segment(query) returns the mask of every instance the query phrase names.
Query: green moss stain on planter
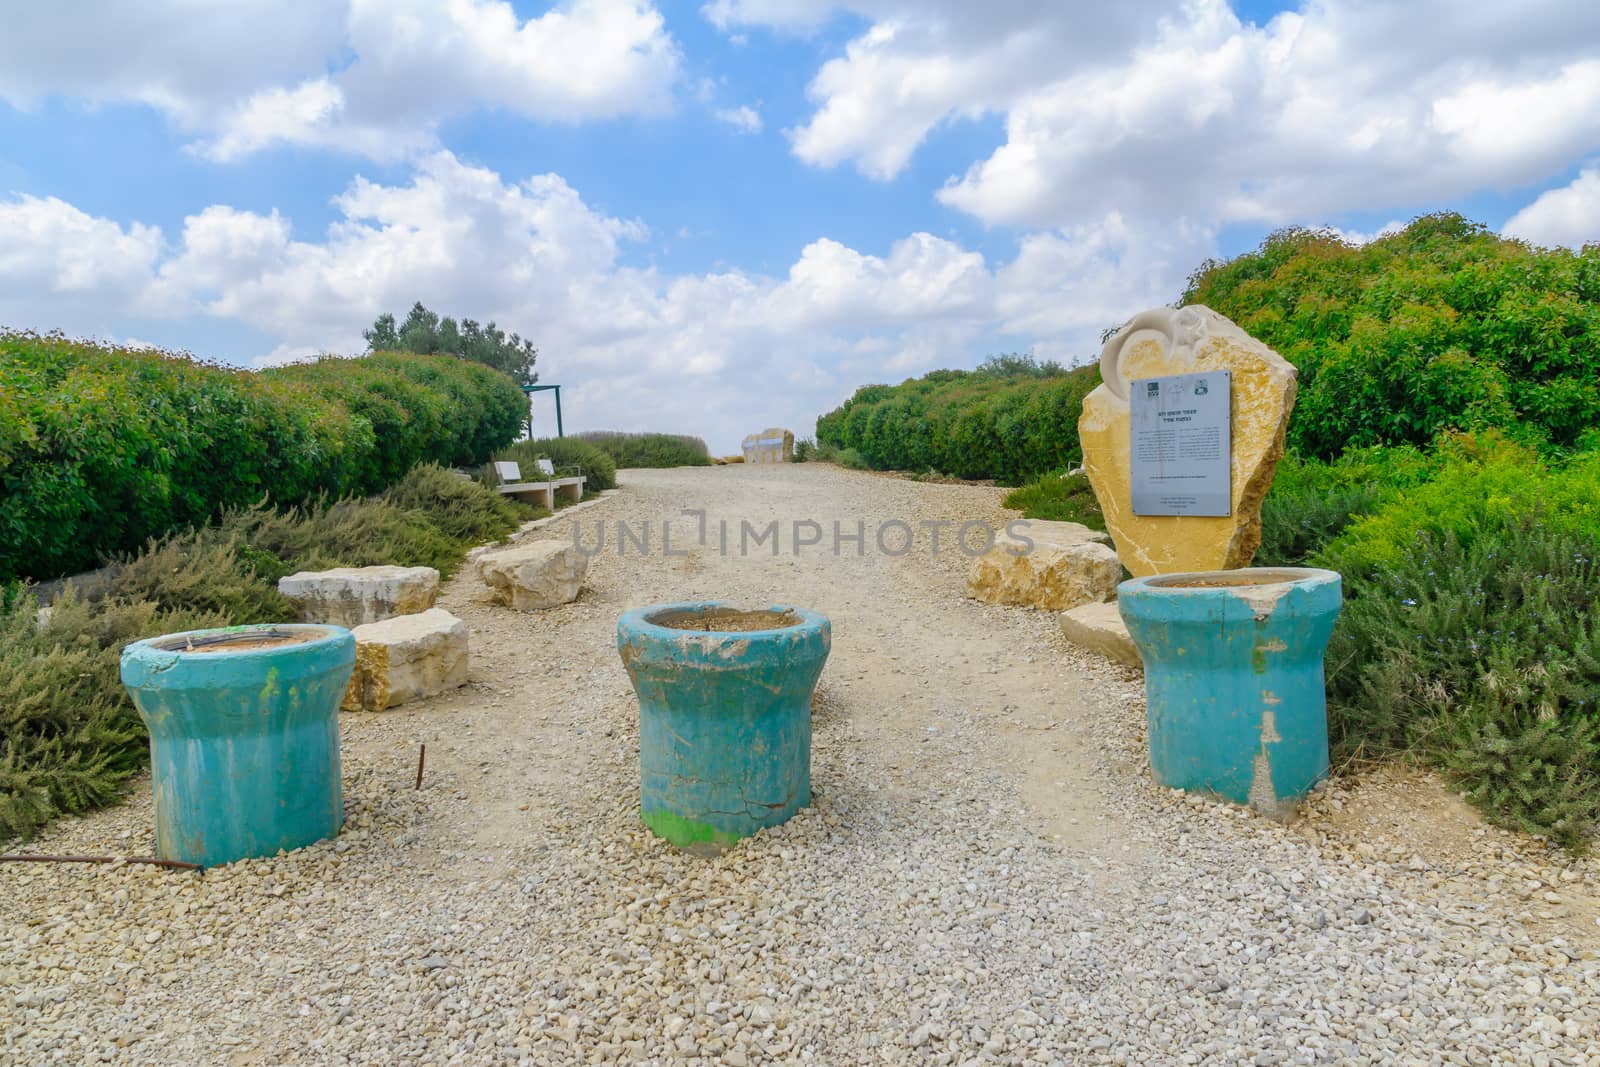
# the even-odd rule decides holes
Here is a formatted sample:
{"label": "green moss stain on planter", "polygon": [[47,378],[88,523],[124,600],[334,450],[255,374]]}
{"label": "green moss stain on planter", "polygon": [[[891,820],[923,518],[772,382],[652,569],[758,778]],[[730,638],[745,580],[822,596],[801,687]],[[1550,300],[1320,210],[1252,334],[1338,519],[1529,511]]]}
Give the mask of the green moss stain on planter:
{"label": "green moss stain on planter", "polygon": [[762,828],[785,821],[810,801],[811,697],[832,643],[829,621],[819,614],[779,606],[764,610],[792,615],[793,624],[773,629],[735,632],[667,627],[659,622],[703,614],[714,627],[716,612],[730,610],[717,602],[660,605],[625,614],[618,623],[618,649],[640,701],[641,815],[649,829],[679,847],[726,846]]}
{"label": "green moss stain on planter", "polygon": [[1161,785],[1214,794],[1274,816],[1284,814],[1329,772],[1323,656],[1342,602],[1340,577],[1331,571],[1285,568],[1146,577],[1119,586],[1118,605],[1144,660],[1151,771]]}
{"label": "green moss stain on planter", "polygon": [[693,848],[698,845],[705,845],[721,848],[735,843],[746,835],[722,831],[707,823],[697,821],[667,810],[641,810],[641,820],[655,834],[682,848]]}
{"label": "green moss stain on planter", "polygon": [[[355,640],[348,630],[320,624],[234,627],[175,635],[132,643],[124,650],[120,674],[150,732],[158,855],[211,866],[296,848],[338,834],[343,818],[337,710],[354,663]],[[286,635],[288,640],[274,642],[268,635]]]}

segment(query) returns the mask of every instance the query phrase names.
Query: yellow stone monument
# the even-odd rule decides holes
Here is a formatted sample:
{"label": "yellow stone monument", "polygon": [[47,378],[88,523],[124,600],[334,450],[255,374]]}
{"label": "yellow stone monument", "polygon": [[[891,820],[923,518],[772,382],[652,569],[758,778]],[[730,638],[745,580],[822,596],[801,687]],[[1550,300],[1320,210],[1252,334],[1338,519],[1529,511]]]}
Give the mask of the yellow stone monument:
{"label": "yellow stone monument", "polygon": [[[1260,544],[1260,509],[1283,449],[1286,428],[1296,393],[1296,369],[1225,317],[1200,304],[1178,309],[1158,308],[1137,314],[1104,345],[1100,361],[1103,383],[1086,397],[1078,425],[1087,471],[1123,566],[1136,577],[1167,573],[1229,569],[1248,566]],[[1231,514],[1224,516],[1134,514],[1132,495],[1131,389],[1149,379],[1227,370],[1231,383]]]}

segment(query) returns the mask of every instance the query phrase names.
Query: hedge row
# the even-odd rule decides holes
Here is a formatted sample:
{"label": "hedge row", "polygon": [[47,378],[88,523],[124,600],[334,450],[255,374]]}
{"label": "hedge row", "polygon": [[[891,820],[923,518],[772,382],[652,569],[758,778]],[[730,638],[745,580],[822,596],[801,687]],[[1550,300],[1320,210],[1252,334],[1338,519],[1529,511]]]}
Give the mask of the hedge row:
{"label": "hedge row", "polygon": [[1099,382],[1098,365],[1066,370],[1057,366],[1011,357],[992,360],[975,371],[939,370],[896,386],[874,385],[861,388],[839,408],[817,419],[817,440],[823,446],[854,451],[873,469],[935,471],[963,478],[993,478],[1005,484],[1019,484],[1034,475],[1082,462],[1077,426],[1083,399]]}
{"label": "hedge row", "polygon": [[386,353],[351,360],[331,357],[256,373],[201,363],[184,356],[73,341],[58,335],[0,332],[0,543],[0,578],[47,579],[91,567],[108,557],[135,551],[151,537],[204,522],[225,508],[250,505],[268,497],[280,503],[379,491],[423,460],[462,465],[481,462],[517,435],[527,411],[524,396],[514,382],[489,368],[450,357]]}

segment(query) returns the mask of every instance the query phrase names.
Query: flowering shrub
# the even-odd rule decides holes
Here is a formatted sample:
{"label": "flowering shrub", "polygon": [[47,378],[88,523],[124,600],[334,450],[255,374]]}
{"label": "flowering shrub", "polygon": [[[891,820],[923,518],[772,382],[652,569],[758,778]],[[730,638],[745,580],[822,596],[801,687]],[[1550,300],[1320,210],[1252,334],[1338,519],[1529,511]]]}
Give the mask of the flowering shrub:
{"label": "flowering shrub", "polygon": [[1192,277],[1181,302],[1204,304],[1229,317],[1298,367],[1300,392],[1289,430],[1289,447],[1307,457],[1332,458],[1351,447],[1386,444],[1428,445],[1441,431],[1498,429],[1511,437],[1569,447],[1600,421],[1600,295],[1600,244],[1577,251],[1535,248],[1500,236],[1455,214],[1444,213],[1419,218],[1403,230],[1356,248],[1325,231],[1291,230],[1271,235],[1259,250],[1223,263],[1207,262]]}

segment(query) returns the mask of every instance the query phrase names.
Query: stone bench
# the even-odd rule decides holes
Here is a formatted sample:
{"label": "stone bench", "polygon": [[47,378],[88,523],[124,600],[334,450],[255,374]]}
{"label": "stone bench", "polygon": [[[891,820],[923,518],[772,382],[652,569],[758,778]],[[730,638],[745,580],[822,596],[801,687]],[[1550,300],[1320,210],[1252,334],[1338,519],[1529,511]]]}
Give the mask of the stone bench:
{"label": "stone bench", "polygon": [[357,644],[355,667],[341,706],[344,711],[379,711],[464,685],[468,679],[468,630],[464,622],[442,609],[433,608],[418,614],[400,616],[352,628]]}
{"label": "stone bench", "polygon": [[545,476],[543,480],[533,481],[524,481],[519,465],[514,462],[499,461],[495,463],[496,472],[502,482],[497,488],[500,493],[549,510],[555,510],[557,496],[574,502],[581,501],[586,480],[583,475],[554,477],[554,469],[548,460],[539,460],[540,470]]}
{"label": "stone bench", "polygon": [[349,628],[428,610],[434,604],[440,580],[439,571],[430,567],[404,567],[384,565],[296,573],[280,579],[277,590],[294,605],[300,622],[331,624]]}
{"label": "stone bench", "polygon": [[491,602],[509,606],[522,611],[542,610],[573,601],[578,595],[587,570],[588,558],[566,540],[542,540],[521,543],[488,551],[477,557],[474,564],[480,577],[489,589]]}

